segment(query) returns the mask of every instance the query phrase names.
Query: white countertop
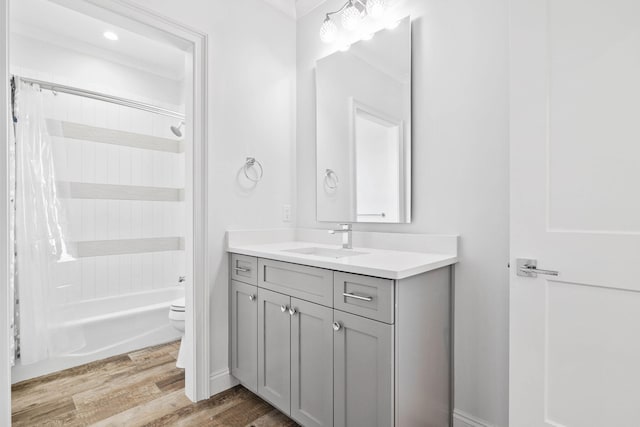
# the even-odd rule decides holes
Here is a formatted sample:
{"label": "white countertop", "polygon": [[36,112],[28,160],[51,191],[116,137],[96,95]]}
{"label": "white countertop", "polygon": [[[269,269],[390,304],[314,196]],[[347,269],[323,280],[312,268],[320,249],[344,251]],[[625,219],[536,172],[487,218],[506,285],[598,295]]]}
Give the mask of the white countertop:
{"label": "white countertop", "polygon": [[425,253],[404,251],[377,249],[362,247],[354,247],[352,250],[365,253],[341,258],[332,258],[316,255],[286,252],[286,250],[313,247],[333,249],[341,249],[341,245],[333,245],[301,241],[286,241],[288,242],[254,244],[248,243],[228,243],[227,250],[228,252],[317,267],[346,272],[392,279],[402,279],[456,263],[458,259],[456,254]]}

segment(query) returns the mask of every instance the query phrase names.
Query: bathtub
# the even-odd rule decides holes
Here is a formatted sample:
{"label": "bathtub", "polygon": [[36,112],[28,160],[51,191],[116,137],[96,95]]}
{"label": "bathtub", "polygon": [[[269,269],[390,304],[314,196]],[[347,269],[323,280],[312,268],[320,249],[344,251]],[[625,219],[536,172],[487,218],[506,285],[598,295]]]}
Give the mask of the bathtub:
{"label": "bathtub", "polygon": [[28,379],[147,347],[173,341],[180,338],[180,332],[170,325],[168,317],[171,302],[185,295],[182,287],[169,288],[85,301],[65,306],[60,312],[60,320],[54,329],[55,334],[81,336],[81,341],[74,350],[62,356],[55,357],[30,365],[21,365],[20,359],[12,369],[12,384]]}

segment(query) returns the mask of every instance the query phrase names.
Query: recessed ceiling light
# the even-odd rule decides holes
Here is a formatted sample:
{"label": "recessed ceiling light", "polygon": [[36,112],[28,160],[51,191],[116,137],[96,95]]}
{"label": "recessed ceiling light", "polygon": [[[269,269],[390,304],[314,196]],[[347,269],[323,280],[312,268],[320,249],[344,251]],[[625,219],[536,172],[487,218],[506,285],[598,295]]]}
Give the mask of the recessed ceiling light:
{"label": "recessed ceiling light", "polygon": [[103,35],[106,39],[114,41],[117,41],[119,38],[117,34],[111,31],[107,31],[103,33]]}

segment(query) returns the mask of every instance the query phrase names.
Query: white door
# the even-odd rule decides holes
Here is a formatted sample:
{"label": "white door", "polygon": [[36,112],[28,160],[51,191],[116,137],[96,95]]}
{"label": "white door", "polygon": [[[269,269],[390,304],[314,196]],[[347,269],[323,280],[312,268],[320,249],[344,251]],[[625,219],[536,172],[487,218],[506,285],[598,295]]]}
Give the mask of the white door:
{"label": "white door", "polygon": [[[511,27],[511,262],[510,327],[510,423],[511,427],[540,426],[600,427],[640,425],[640,0],[510,0]],[[560,271],[558,276],[517,277],[516,257],[537,259],[539,268]]]}

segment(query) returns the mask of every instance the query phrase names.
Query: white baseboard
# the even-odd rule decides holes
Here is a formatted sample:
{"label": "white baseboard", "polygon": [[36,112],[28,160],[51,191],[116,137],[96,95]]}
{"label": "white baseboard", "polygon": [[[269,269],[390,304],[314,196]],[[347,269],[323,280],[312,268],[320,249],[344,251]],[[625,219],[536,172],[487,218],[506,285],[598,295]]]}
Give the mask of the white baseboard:
{"label": "white baseboard", "polygon": [[[239,384],[239,381],[231,375],[229,369],[222,369],[210,375],[210,395],[212,396],[229,389]],[[453,412],[453,427],[494,427],[493,425],[486,421],[471,415],[461,410],[455,409]]]}
{"label": "white baseboard", "polygon": [[210,396],[217,394],[235,386],[235,385],[239,384],[238,380],[231,375],[229,369],[224,369],[218,371],[211,374],[210,379],[210,383],[209,392]]}
{"label": "white baseboard", "polygon": [[453,417],[454,421],[453,423],[453,427],[493,427],[490,423],[457,409],[455,409],[453,413]]}

